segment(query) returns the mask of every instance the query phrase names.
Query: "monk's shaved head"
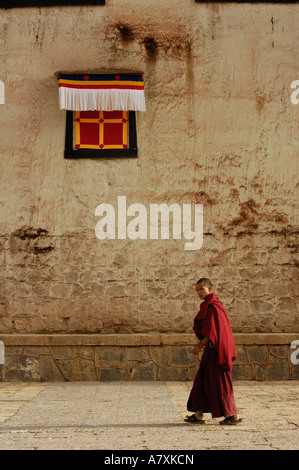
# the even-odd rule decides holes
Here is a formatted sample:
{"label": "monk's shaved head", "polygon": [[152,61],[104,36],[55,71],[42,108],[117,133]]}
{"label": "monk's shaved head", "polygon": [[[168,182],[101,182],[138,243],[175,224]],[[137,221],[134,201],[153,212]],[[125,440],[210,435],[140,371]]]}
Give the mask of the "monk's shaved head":
{"label": "monk's shaved head", "polygon": [[198,284],[202,284],[208,287],[212,287],[212,285],[211,281],[207,278],[202,278],[198,280],[196,284],[196,285]]}

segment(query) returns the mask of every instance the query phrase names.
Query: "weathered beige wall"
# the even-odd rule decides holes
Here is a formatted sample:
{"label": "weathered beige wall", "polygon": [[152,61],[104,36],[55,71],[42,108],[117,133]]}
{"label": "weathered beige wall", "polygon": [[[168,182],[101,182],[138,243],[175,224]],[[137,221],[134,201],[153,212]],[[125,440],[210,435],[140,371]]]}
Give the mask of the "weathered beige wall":
{"label": "weathered beige wall", "polygon": [[[210,277],[227,309],[235,332],[293,332],[299,330],[296,297],[296,267],[298,263],[296,217],[299,132],[298,127],[299,107],[290,102],[290,83],[298,78],[299,5],[231,4],[201,4],[191,0],[107,0],[104,7],[66,7],[0,10],[0,79],[5,83],[5,104],[0,106],[1,238],[0,333],[83,332],[190,332],[199,303],[193,285],[200,276]],[[147,112],[137,114],[138,159],[68,160],[63,159],[65,124],[65,111],[59,111],[56,72],[131,71],[144,73]],[[126,195],[128,203],[204,204],[204,245],[199,251],[184,251],[184,240],[97,240],[94,230],[97,219],[94,214],[97,205],[106,202],[117,206],[118,195]]]}

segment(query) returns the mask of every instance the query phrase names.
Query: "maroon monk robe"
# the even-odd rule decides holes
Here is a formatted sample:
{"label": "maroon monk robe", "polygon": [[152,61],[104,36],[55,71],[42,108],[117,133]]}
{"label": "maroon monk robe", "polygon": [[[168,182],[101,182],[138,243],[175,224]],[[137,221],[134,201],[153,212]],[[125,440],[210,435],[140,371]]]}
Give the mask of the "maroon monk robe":
{"label": "maroon monk robe", "polygon": [[225,417],[237,415],[237,411],[234,398],[232,378],[231,374],[232,364],[236,357],[236,349],[234,340],[227,313],[214,292],[207,296],[200,306],[200,310],[194,319],[194,326],[193,328],[198,339],[202,339],[206,336],[210,340],[204,350],[188,401],[187,406],[188,411],[197,411],[210,412],[213,418],[224,416]]}

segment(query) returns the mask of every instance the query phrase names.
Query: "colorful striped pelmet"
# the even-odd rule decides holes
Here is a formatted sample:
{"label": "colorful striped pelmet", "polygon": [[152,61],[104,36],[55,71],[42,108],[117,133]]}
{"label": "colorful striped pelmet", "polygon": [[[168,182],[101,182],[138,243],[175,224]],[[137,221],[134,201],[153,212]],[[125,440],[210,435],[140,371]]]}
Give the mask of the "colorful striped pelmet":
{"label": "colorful striped pelmet", "polygon": [[60,74],[58,78],[60,108],[75,111],[112,111],[116,110],[123,111],[145,111],[144,83],[142,74],[86,74],[78,75]]}

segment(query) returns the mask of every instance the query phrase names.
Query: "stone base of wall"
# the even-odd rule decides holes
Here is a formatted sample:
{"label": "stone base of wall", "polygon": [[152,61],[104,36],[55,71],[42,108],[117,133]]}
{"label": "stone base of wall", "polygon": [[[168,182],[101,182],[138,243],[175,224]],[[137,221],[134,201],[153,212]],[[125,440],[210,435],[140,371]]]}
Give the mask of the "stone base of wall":
{"label": "stone base of wall", "polygon": [[[65,335],[13,335],[0,334],[0,341],[3,341],[5,348],[5,365],[0,366],[0,380],[8,382],[13,381],[87,381],[142,380],[189,381],[194,379],[200,359],[192,355],[192,347],[197,343],[193,334],[149,334]],[[273,334],[251,334],[235,334],[238,357],[233,366],[233,380],[278,380],[299,379],[299,366],[292,363],[291,354],[295,351],[289,347],[293,341],[299,338],[299,333]]]}

